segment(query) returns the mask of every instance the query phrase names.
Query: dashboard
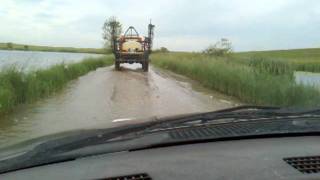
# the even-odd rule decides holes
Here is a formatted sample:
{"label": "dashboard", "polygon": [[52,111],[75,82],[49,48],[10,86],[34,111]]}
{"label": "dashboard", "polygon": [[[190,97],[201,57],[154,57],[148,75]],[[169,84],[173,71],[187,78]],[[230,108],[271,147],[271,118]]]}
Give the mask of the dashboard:
{"label": "dashboard", "polygon": [[0,179],[30,179],[34,180],[41,179],[116,179],[148,179],[156,180],[183,179],[187,180],[206,179],[293,179],[320,179],[320,137],[314,136],[307,136],[303,137],[292,137],[276,138],[254,139],[222,141],[183,145],[131,151],[126,151],[87,157],[65,162],[53,164],[32,168],[16,171],[0,175]]}

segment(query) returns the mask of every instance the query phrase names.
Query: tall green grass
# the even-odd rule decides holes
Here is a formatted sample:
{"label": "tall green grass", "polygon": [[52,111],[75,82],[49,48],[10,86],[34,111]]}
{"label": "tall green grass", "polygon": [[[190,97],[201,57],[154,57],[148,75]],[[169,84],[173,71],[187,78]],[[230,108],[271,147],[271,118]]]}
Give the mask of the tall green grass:
{"label": "tall green grass", "polygon": [[46,97],[55,92],[62,89],[69,81],[74,79],[87,73],[99,67],[102,67],[113,64],[112,56],[102,56],[104,57],[86,59],[81,62],[72,64],[63,64],[55,65],[47,69],[37,70],[29,72],[21,72],[18,68],[12,67],[4,70],[0,72],[0,114],[8,112],[16,106],[20,104],[33,102],[41,98]]}
{"label": "tall green grass", "polygon": [[319,73],[320,71],[320,61],[318,62],[306,62],[308,63],[302,62],[295,62],[294,65],[296,71],[302,71],[311,72],[315,72]]}
{"label": "tall green grass", "polygon": [[284,50],[264,51],[260,51],[244,52],[234,53],[234,56],[238,58],[242,59],[241,63],[248,63],[248,59],[250,62],[250,59],[255,58],[259,58],[268,60],[277,61],[282,63],[286,63],[291,64],[293,69],[297,71],[319,72],[320,72],[320,48],[310,48],[308,49],[302,49]]}
{"label": "tall green grass", "polygon": [[270,59],[258,57],[254,57],[249,60],[248,64],[251,68],[252,66],[254,70],[259,72],[260,73],[268,73],[274,75],[287,75],[291,77],[293,76],[294,72],[293,66],[289,63],[285,61]]}
{"label": "tall green grass", "polygon": [[285,73],[276,73],[276,75],[272,73],[260,72],[256,70],[257,67],[235,62],[230,59],[214,58],[194,53],[168,53],[166,54],[156,54],[152,55],[152,63],[156,66],[170,70],[189,77],[198,81],[207,87],[235,97],[246,103],[258,105],[293,106],[315,106],[320,104],[320,92],[315,89],[314,88],[296,84],[293,79]]}

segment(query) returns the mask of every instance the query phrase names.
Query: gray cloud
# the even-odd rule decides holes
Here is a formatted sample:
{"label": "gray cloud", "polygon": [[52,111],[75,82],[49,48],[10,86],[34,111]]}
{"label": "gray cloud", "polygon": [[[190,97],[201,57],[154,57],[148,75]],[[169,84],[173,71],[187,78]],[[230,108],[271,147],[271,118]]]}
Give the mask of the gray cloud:
{"label": "gray cloud", "polygon": [[102,0],[93,0],[89,1],[81,0],[77,1],[67,0],[34,0],[30,1],[2,0],[0,8],[0,21],[2,25],[0,29],[0,41],[39,44],[60,46],[93,47],[101,47],[102,43],[101,36],[101,27],[105,18],[114,15],[118,17],[125,27],[132,25],[145,35],[147,23],[151,17],[156,26],[155,47],[165,46],[173,50],[200,50],[223,37],[231,39],[236,50],[247,50],[280,49],[310,47],[316,47],[320,45],[320,39],[317,35],[320,24],[318,16],[320,15],[320,2],[316,0],[303,1],[299,0],[280,0],[276,1],[264,0],[257,1],[247,0],[200,0],[196,1],[180,0],[175,1],[165,0],[160,1],[142,0],[138,1],[128,0],[119,1],[115,0],[106,1]]}

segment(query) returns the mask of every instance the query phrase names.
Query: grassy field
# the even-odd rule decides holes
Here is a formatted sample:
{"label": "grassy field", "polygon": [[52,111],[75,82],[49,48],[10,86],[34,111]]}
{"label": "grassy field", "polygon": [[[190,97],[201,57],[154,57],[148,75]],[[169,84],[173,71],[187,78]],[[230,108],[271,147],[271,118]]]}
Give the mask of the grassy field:
{"label": "grassy field", "polygon": [[42,46],[28,45],[9,43],[0,43],[0,49],[3,50],[12,50],[31,51],[36,51],[55,52],[63,52],[82,53],[87,53],[102,54],[106,54],[111,52],[107,50],[100,48],[82,48],[64,47],[58,47]]}
{"label": "grassy field", "polygon": [[320,72],[320,48],[311,48],[309,49],[300,49],[286,50],[264,51],[258,51],[246,52],[236,53],[235,52],[234,57],[245,63],[246,63],[246,61],[254,58],[257,59],[257,58],[276,61],[288,64],[294,68],[294,70],[303,71],[316,72]]}
{"label": "grassy field", "polygon": [[253,59],[248,57],[239,59],[239,55],[220,58],[212,57],[198,53],[156,53],[152,55],[152,63],[156,66],[167,69],[186,76],[198,81],[207,87],[216,90],[225,94],[233,96],[246,103],[258,105],[293,106],[314,106],[319,104],[320,100],[320,92],[312,87],[307,87],[296,84],[293,78],[293,71],[291,66],[285,61],[278,61],[276,60],[270,61],[263,58],[255,58]]}
{"label": "grassy field", "polygon": [[20,104],[29,103],[48,96],[51,94],[60,90],[70,81],[91,71],[97,68],[113,64],[113,56],[103,56],[103,57],[91,59],[86,59],[81,62],[72,64],[61,64],[53,66],[47,69],[38,70],[26,73],[22,72],[18,69],[13,67],[4,70],[0,72],[0,114],[6,113],[12,110],[16,106]]}

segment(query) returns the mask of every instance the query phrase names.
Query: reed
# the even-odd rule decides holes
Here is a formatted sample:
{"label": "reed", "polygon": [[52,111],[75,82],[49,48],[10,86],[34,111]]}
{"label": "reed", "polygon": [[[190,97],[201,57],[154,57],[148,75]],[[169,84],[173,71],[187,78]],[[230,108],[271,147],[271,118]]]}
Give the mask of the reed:
{"label": "reed", "polygon": [[[289,76],[285,73],[272,73],[275,70],[267,70],[264,72],[257,71],[255,66],[248,65],[239,63],[231,59],[217,58],[210,57],[197,53],[168,53],[164,54],[154,54],[152,57],[152,63],[156,66],[167,69],[186,76],[198,81],[207,87],[223,93],[229,95],[236,97],[245,103],[256,105],[263,105],[282,106],[289,107],[294,106],[305,107],[318,105],[320,101],[320,92],[312,87],[308,87],[295,83],[292,77]],[[272,66],[266,65],[272,69]]]}

